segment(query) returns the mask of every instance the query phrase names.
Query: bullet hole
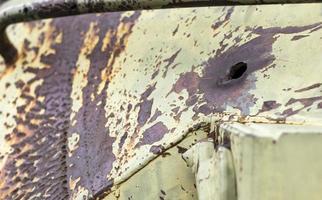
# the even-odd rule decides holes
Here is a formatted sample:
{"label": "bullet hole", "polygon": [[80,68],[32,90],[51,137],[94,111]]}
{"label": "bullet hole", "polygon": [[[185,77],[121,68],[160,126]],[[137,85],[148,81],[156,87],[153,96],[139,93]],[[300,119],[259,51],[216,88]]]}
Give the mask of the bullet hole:
{"label": "bullet hole", "polygon": [[27,9],[29,8],[25,7],[23,9],[23,13],[26,14],[27,14],[29,10]]}
{"label": "bullet hole", "polygon": [[244,74],[247,70],[247,64],[243,62],[240,62],[236,64],[230,67],[230,68],[222,78],[218,79],[217,84],[217,86],[224,86],[229,85],[234,82],[235,82],[234,80],[240,79]]}
{"label": "bullet hole", "polygon": [[228,80],[237,79],[241,78],[243,75],[247,70],[247,64],[243,62],[240,62],[236,64],[231,67],[228,75]]}

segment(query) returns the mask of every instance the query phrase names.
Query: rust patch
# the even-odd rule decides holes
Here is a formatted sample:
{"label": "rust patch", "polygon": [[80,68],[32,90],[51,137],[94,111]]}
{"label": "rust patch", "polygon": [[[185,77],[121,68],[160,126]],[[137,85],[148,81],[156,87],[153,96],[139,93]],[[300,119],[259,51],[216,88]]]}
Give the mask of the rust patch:
{"label": "rust patch", "polygon": [[178,106],[174,108],[171,110],[174,114],[177,114],[179,112],[180,108],[180,106]]}
{"label": "rust patch", "polygon": [[180,25],[178,24],[174,31],[173,30],[172,36],[175,36],[178,31]]}
{"label": "rust patch", "polygon": [[322,96],[318,96],[316,97],[306,98],[302,98],[298,99],[292,98],[285,104],[285,106],[289,106],[295,103],[300,103],[304,106],[302,108],[296,109],[290,108],[284,111],[283,111],[282,115],[284,115],[286,117],[296,114],[305,109],[308,108],[314,104],[314,103],[322,100]]}
{"label": "rust patch", "polygon": [[285,106],[288,106],[293,104],[297,102],[301,103],[302,105],[306,107],[310,106],[315,102],[321,100],[322,100],[322,96],[316,96],[318,97],[304,98],[298,99],[292,98],[287,102]]}
{"label": "rust patch", "polygon": [[184,90],[186,90],[190,96],[196,93],[197,92],[200,80],[200,78],[198,74],[194,72],[187,72],[182,74],[181,73],[180,77],[173,86],[171,91],[169,92],[167,96],[172,92],[178,93],[178,94]]}
{"label": "rust patch", "polygon": [[143,101],[139,104],[140,110],[139,108],[138,118],[137,120],[140,127],[142,127],[147,121],[150,117],[151,115],[151,111],[153,102],[153,98],[152,100],[149,100],[147,99],[155,89],[155,84],[151,86],[141,95],[141,101]]}
{"label": "rust patch", "polygon": [[[223,24],[224,26],[226,22],[227,24],[229,20],[230,19],[232,14],[234,10],[234,7],[230,7],[226,12],[224,12],[226,8],[223,8],[223,12],[222,16],[220,16],[212,26],[213,29],[215,30],[222,26]],[[223,18],[223,19],[220,18],[224,17]]]}
{"label": "rust patch", "polygon": [[[268,28],[258,27],[252,28],[248,27],[244,30],[248,32],[249,30],[251,35],[255,34],[258,36],[241,45],[235,44],[229,47],[224,42],[226,38],[221,41],[220,44],[221,48],[217,49],[215,56],[206,61],[204,64],[202,75],[200,75],[195,72],[188,72],[181,74],[179,78],[173,86],[171,92],[179,93],[184,90],[188,91],[189,96],[185,103],[189,106],[193,106],[195,113],[195,119],[199,113],[206,115],[216,112],[221,112],[225,110],[228,105],[240,109],[243,115],[249,115],[249,108],[255,104],[256,100],[248,91],[254,88],[256,79],[252,74],[253,72],[271,67],[274,63],[275,57],[272,53],[272,46],[277,39],[279,34],[292,34],[301,32],[319,27],[321,23],[317,23],[311,25],[300,27],[284,27],[286,28],[276,27]],[[244,75],[237,79],[232,79],[226,84],[220,84],[226,79],[231,67],[240,62],[247,63],[247,69],[244,74]],[[264,104],[264,110],[269,108]],[[205,105],[201,103],[205,101]]]}
{"label": "rust patch", "polygon": [[185,153],[188,149],[180,146],[178,145],[176,146],[178,150],[179,155],[180,154],[181,154]]}
{"label": "rust patch", "polygon": [[[69,117],[71,110],[71,100],[70,96],[72,83],[72,71],[77,60],[81,43],[82,34],[71,29],[71,24],[76,24],[83,27],[82,18],[74,18],[67,23],[65,20],[58,20],[51,23],[56,31],[52,36],[54,39],[60,32],[63,36],[62,44],[52,45],[56,53],[47,55],[41,57],[41,62],[51,67],[42,69],[29,67],[27,62],[24,73],[35,74],[34,78],[25,83],[21,81],[16,81],[15,86],[22,89],[22,93],[21,98],[26,100],[26,104],[17,108],[19,114],[16,119],[17,125],[10,137],[14,150],[7,161],[5,168],[6,173],[2,175],[2,179],[5,183],[1,189],[1,194],[3,199],[29,199],[34,195],[38,195],[42,199],[50,198],[61,199],[67,199],[69,195],[67,181],[67,166],[66,161],[67,151],[66,147],[69,124]],[[36,88],[34,97],[30,93],[30,87],[39,80],[43,80],[43,83]],[[25,41],[25,48],[29,48],[29,43]],[[80,38],[79,40],[74,40],[74,36]],[[18,159],[21,163],[17,164]]]}
{"label": "rust patch", "polygon": [[308,35],[298,35],[294,36],[291,40],[292,41],[300,40],[300,39],[310,36]]}
{"label": "rust patch", "polygon": [[262,106],[262,107],[258,112],[257,114],[264,112],[265,112],[275,109],[279,108],[281,105],[280,103],[276,103],[278,102],[271,100],[273,101],[265,101]]}
{"label": "rust patch", "polygon": [[144,131],[143,136],[143,137],[138,144],[138,146],[146,145],[155,143],[155,142],[159,141],[163,138],[165,134],[169,132],[168,128],[162,123],[164,122],[158,122],[152,126]]}
{"label": "rust patch", "polygon": [[162,154],[162,151],[163,153],[165,149],[164,148],[162,145],[153,145],[152,147],[151,145],[150,152],[156,155],[158,155]]}
{"label": "rust patch", "polygon": [[300,89],[294,91],[297,92],[299,92],[297,93],[302,92],[314,89],[322,86],[322,83],[317,83],[312,85],[311,85],[307,87]]}
{"label": "rust patch", "polygon": [[128,132],[125,132],[123,136],[121,137],[119,145],[119,149],[121,149],[123,146],[127,137],[128,137]]}
{"label": "rust patch", "polygon": [[322,109],[322,102],[320,102],[317,106],[318,109]]}
{"label": "rust patch", "polygon": [[140,126],[143,126],[147,121],[150,118],[152,105],[153,104],[153,100],[146,100],[146,99],[140,104],[140,108],[138,116],[138,122]]}
{"label": "rust patch", "polygon": [[[115,139],[109,136],[109,131],[105,126],[109,118],[105,116],[105,106],[108,99],[106,92],[112,72],[111,67],[114,63],[115,58],[125,49],[127,40],[135,23],[136,19],[140,16],[140,12],[135,12],[132,16],[121,19],[121,13],[105,14],[99,16],[91,15],[54,19],[51,26],[57,29],[51,37],[54,38],[61,34],[62,39],[61,43],[51,46],[55,53],[43,55],[40,61],[51,67],[43,69],[30,68],[25,61],[24,73],[35,74],[36,78],[32,79],[26,83],[18,80],[14,85],[22,90],[21,98],[26,101],[25,105],[16,108],[19,114],[16,118],[17,126],[12,133],[6,136],[14,151],[10,154],[4,170],[6,173],[1,174],[1,194],[3,199],[28,199],[35,194],[39,195],[41,199],[68,199],[70,194],[75,191],[69,191],[68,186],[69,177],[79,178],[78,182],[74,184],[74,188],[80,185],[89,191],[93,195],[107,189],[113,184],[113,180],[106,178],[110,171],[115,158],[112,151],[112,145]],[[73,75],[78,57],[84,38],[84,34],[92,22],[97,22],[99,30],[99,42],[92,54],[87,55],[90,60],[90,68],[88,74],[83,78],[89,80],[83,91],[83,106],[75,117],[76,125],[72,125],[70,121],[71,107],[72,102],[71,95]],[[80,134],[79,146],[71,157],[67,157],[67,136],[76,132]],[[105,34],[108,30],[112,30],[111,39],[107,47],[101,51]],[[30,95],[30,85],[41,79],[43,84],[36,88],[35,96]],[[24,51],[34,51],[37,55],[38,49],[29,47],[29,41],[24,41]],[[121,137],[121,146],[125,139]],[[11,67],[6,71],[12,71]],[[99,89],[101,82],[103,87]]]}
{"label": "rust patch", "polygon": [[[165,67],[165,70],[163,74],[163,78],[166,77],[169,67],[171,66],[177,57],[179,53],[180,53],[182,49],[179,49],[178,51],[173,54],[173,55],[168,58],[162,61],[166,63],[167,63]],[[174,66],[173,67],[174,69]]]}
{"label": "rust patch", "polygon": [[[113,13],[103,14],[97,17],[94,14],[92,19],[88,18],[85,19],[86,23],[93,21],[97,22],[99,30],[99,42],[89,56],[90,62],[90,67],[87,76],[87,84],[82,93],[83,104],[75,118],[77,122],[75,126],[71,127],[70,132],[76,132],[80,134],[79,147],[69,159],[69,177],[82,177],[78,183],[89,190],[92,195],[99,194],[103,191],[107,190],[113,185],[113,180],[106,178],[112,169],[113,162],[115,161],[115,156],[111,148],[116,138],[110,136],[108,127],[105,127],[110,117],[106,117],[105,105],[107,105],[108,97],[106,92],[113,74],[113,65],[116,59],[126,47],[127,38],[132,31],[133,27],[141,12],[134,12],[134,14],[121,20],[121,13]],[[105,37],[110,37],[107,46],[103,46]],[[125,140],[124,136],[119,145],[122,146]],[[107,32],[111,33],[106,36]]]}
{"label": "rust patch", "polygon": [[321,29],[322,29],[322,23],[320,23],[320,24],[311,30],[310,31],[309,33],[312,33],[317,31]]}
{"label": "rust patch", "polygon": [[150,118],[149,123],[154,122],[158,117],[162,115],[162,112],[160,110],[156,109],[156,110],[152,117]]}

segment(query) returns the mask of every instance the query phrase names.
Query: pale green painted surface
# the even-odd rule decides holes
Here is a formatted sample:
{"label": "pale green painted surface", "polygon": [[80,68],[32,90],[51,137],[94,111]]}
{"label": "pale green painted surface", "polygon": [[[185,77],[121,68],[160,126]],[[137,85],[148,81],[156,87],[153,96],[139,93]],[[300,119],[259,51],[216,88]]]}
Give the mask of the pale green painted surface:
{"label": "pale green painted surface", "polygon": [[313,200],[320,200],[322,195],[322,135],[322,127],[318,126],[302,125],[303,126],[287,125],[251,124],[227,124],[221,124],[221,133],[230,137],[232,151],[236,173],[238,200],[304,200],[308,199]]}

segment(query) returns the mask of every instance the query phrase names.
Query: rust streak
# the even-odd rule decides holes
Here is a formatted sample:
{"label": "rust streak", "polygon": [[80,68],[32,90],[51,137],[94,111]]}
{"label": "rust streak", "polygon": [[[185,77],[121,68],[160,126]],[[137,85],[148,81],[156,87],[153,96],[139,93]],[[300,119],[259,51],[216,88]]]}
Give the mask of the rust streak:
{"label": "rust streak", "polygon": [[311,85],[307,87],[300,89],[294,91],[298,93],[302,92],[314,89],[322,86],[322,83],[317,83],[312,85]]}

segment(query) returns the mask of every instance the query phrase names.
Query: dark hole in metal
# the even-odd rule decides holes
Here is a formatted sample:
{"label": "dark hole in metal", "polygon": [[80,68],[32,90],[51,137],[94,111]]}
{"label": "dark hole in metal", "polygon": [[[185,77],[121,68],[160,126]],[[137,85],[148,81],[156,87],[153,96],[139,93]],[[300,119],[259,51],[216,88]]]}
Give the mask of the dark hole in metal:
{"label": "dark hole in metal", "polygon": [[243,62],[240,62],[236,64],[231,67],[227,78],[231,80],[233,79],[237,79],[243,76],[243,75],[247,70],[247,64]]}
{"label": "dark hole in metal", "polygon": [[26,7],[22,9],[24,10],[23,11],[25,14],[28,13],[28,8]]}

